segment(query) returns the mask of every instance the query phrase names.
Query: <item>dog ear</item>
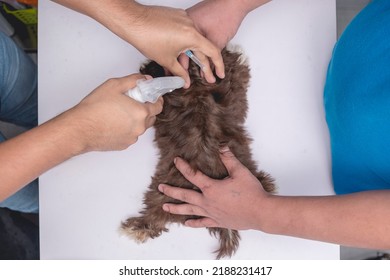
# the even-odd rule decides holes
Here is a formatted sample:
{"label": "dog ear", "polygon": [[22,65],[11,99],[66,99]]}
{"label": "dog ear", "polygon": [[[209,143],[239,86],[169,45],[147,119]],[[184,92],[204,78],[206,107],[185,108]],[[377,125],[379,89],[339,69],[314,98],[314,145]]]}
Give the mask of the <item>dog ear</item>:
{"label": "dog ear", "polygon": [[158,64],[154,61],[149,61],[142,65],[140,69],[140,73],[154,77],[152,78],[162,77],[166,76],[164,68]]}

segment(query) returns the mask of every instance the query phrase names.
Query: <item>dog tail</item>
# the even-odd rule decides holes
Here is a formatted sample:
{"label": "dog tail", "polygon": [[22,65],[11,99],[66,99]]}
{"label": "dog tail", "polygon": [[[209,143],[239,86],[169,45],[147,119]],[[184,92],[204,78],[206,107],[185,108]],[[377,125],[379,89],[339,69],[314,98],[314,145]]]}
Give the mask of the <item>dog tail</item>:
{"label": "dog tail", "polygon": [[216,259],[220,259],[226,257],[230,257],[237,251],[239,244],[240,236],[238,231],[236,230],[220,228],[208,228],[210,234],[215,236],[215,237],[219,239],[220,246],[220,248],[213,252],[217,254]]}

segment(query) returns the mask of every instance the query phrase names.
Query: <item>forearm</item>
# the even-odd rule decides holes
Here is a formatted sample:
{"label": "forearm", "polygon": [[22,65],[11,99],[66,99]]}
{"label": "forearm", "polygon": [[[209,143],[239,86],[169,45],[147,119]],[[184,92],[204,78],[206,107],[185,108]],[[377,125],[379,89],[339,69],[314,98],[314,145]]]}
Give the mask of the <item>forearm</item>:
{"label": "forearm", "polygon": [[0,173],[1,182],[0,189],[0,202],[49,169],[68,159],[73,156],[82,152],[84,148],[81,144],[80,137],[81,134],[77,132],[77,121],[73,121],[67,117],[68,113],[65,113],[52,120],[5,142],[0,145],[0,160],[1,164]]}
{"label": "forearm", "polygon": [[390,229],[390,191],[371,191],[339,196],[317,197],[294,197],[272,196],[267,203],[258,209],[258,220],[266,223],[259,224],[258,229],[269,233],[285,235],[334,243],[349,246],[390,249],[390,238],[388,233]]}
{"label": "forearm", "polygon": [[[143,6],[132,0],[97,0],[91,1],[69,0],[52,0],[52,1],[74,10],[90,17],[94,19],[123,39],[131,43],[131,38],[128,38],[127,34],[130,30],[122,30],[124,26],[131,26],[135,28],[143,23],[137,23],[144,17]],[[129,22],[125,25],[122,21],[125,19]]]}
{"label": "forearm", "polygon": [[52,1],[74,10],[81,13],[94,18],[99,17],[97,18],[105,17],[109,18],[111,14],[110,13],[119,11],[122,9],[130,7],[135,7],[139,4],[132,0],[96,0],[92,1],[74,0],[52,0]]}

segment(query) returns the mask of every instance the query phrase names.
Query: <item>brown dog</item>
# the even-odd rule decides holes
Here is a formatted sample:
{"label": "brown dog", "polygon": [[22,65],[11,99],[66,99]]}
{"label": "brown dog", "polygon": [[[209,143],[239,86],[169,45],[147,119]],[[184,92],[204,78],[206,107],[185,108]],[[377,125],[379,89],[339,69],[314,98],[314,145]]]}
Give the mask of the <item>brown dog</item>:
{"label": "brown dog", "polygon": [[[158,185],[163,183],[184,188],[199,190],[196,186],[187,181],[175,167],[173,163],[174,158],[179,156],[188,161],[194,170],[199,170],[208,176],[215,179],[222,179],[229,175],[219,156],[219,149],[224,145],[228,145],[230,149],[240,161],[244,165],[257,177],[266,191],[270,192],[274,191],[274,185],[271,177],[258,169],[252,158],[249,145],[251,141],[244,127],[247,110],[247,100],[246,93],[250,77],[249,68],[246,62],[240,53],[223,50],[222,54],[225,64],[225,78],[213,84],[207,83],[200,75],[198,66],[191,62],[189,70],[192,83],[189,89],[180,89],[164,96],[164,107],[162,113],[158,115],[154,126],[156,131],[155,140],[160,151],[160,157],[155,174],[144,198],[145,209],[140,212],[141,216],[127,219],[121,226],[122,232],[139,242],[144,242],[149,238],[154,238],[160,236],[162,232],[169,231],[165,226],[169,223],[183,223],[188,219],[197,217],[174,215],[163,211],[161,206],[165,203],[181,203],[162,194],[158,189]],[[219,239],[220,245],[219,249],[215,251],[217,258],[232,256],[238,248],[240,236],[237,230],[218,228],[209,228],[209,231]],[[141,72],[156,77],[164,76],[164,69],[154,62],[150,62],[141,67]]]}

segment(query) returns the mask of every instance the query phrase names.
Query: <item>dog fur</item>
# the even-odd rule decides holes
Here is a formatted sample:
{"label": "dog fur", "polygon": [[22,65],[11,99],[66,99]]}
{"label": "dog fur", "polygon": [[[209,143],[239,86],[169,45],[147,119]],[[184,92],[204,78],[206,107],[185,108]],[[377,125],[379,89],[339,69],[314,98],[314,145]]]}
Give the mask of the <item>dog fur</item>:
{"label": "dog fur", "polygon": [[[215,179],[222,179],[229,175],[219,156],[219,149],[226,144],[241,163],[247,167],[258,179],[266,191],[270,192],[274,191],[273,179],[267,174],[262,171],[258,171],[257,165],[252,158],[250,147],[251,140],[244,126],[248,107],[246,93],[250,77],[250,71],[247,63],[242,54],[224,49],[222,53],[225,65],[225,79],[217,79],[216,84],[209,84],[200,75],[199,67],[190,62],[189,72],[192,82],[190,88],[177,90],[164,96],[164,107],[162,113],[158,115],[155,124],[155,140],[160,152],[160,156],[156,170],[149,188],[144,197],[145,208],[140,212],[141,216],[128,218],[121,226],[122,231],[130,237],[141,243],[150,238],[154,238],[169,230],[165,226],[170,223],[183,223],[188,219],[197,217],[189,216],[173,215],[162,210],[162,204],[167,203],[181,203],[162,194],[158,189],[158,185],[162,183],[189,189],[200,190],[195,186],[187,181],[175,167],[173,163],[174,158],[179,156],[186,160],[194,170],[199,170],[208,176]],[[209,232],[219,239],[219,248],[215,251],[217,259],[232,256],[238,248],[240,236],[237,230],[218,228],[208,228]],[[164,69],[155,62],[149,62],[141,67],[141,73],[157,77],[165,76]]]}

